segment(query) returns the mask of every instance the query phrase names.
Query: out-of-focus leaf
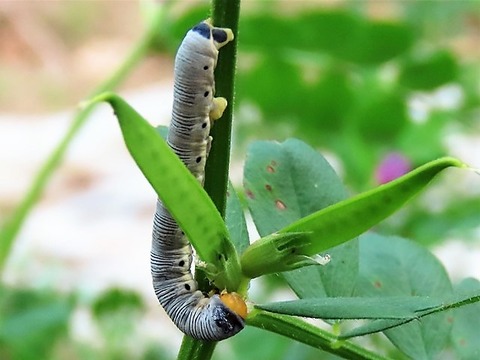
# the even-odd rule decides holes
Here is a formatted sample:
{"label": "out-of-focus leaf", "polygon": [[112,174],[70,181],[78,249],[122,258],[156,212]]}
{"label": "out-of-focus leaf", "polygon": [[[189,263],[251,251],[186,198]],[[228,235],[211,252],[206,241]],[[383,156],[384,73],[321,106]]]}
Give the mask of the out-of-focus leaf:
{"label": "out-of-focus leaf", "polygon": [[348,60],[363,64],[380,64],[404,53],[412,46],[414,39],[413,30],[407,24],[396,22],[390,22],[374,20],[367,20],[359,30],[355,32],[353,37],[347,45],[345,52],[345,56]]}
{"label": "out-of-focus leaf", "polygon": [[112,288],[99,295],[92,307],[92,311],[95,317],[99,318],[103,316],[107,316],[112,313],[125,311],[132,312],[144,309],[144,305],[141,297],[137,293],[127,290],[116,288]]}
{"label": "out-of-focus leaf", "polygon": [[[393,90],[387,90],[378,88],[379,84],[376,84],[377,88],[375,88],[375,84],[370,84],[368,93],[359,97],[360,105],[352,120],[356,123],[356,126],[359,131],[359,135],[363,141],[368,142],[372,147],[372,144],[379,144],[384,145],[391,144],[408,123],[406,104],[403,95]],[[362,90],[366,91],[366,87]]]}
{"label": "out-of-focus leaf", "polygon": [[[356,288],[358,296],[430,296],[442,298],[452,293],[452,288],[447,274],[441,263],[426,249],[410,241],[395,237],[387,237],[371,234],[360,237],[360,277]],[[400,327],[385,331],[386,335],[399,349],[412,358],[417,359],[431,359],[446,345],[450,333],[451,323],[448,313],[444,312],[423,318],[421,322],[411,322]]]}
{"label": "out-of-focus leaf", "polygon": [[6,358],[30,360],[49,357],[55,345],[68,331],[68,325],[73,309],[74,301],[73,297],[47,291],[20,290],[7,288],[0,286],[0,354]]}
{"label": "out-of-focus leaf", "polygon": [[456,80],[459,72],[457,61],[454,55],[450,52],[446,50],[441,50],[420,59],[411,59],[404,64],[401,70],[399,81],[405,86],[413,89],[422,90],[431,90],[442,85]]}
{"label": "out-of-focus leaf", "polygon": [[312,11],[300,13],[286,18],[264,13],[260,13],[241,20],[243,46],[249,50],[256,50],[278,52],[290,50],[298,50],[319,53],[323,52],[346,60],[363,64],[376,64],[384,62],[405,52],[413,42],[413,31],[407,24],[364,19],[348,11],[334,10],[332,11]]}
{"label": "out-of-focus leaf", "polygon": [[476,198],[466,199],[458,198],[441,211],[433,213],[423,208],[414,208],[410,210],[400,228],[395,228],[397,232],[404,234],[424,244],[434,244],[439,243],[448,238],[457,237],[461,237],[465,239],[474,238],[475,231],[480,225],[480,198]]}

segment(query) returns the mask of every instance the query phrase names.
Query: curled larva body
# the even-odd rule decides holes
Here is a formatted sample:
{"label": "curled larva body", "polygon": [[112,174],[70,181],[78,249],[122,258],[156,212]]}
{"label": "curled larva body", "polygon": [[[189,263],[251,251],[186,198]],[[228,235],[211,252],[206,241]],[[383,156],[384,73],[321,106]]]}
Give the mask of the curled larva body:
{"label": "curled larva body", "polygon": [[[203,21],[188,32],[177,53],[175,64],[174,98],[172,118],[167,139],[168,144],[196,178],[203,184],[206,159],[210,148],[211,140],[209,133],[212,122],[221,116],[226,106],[226,101],[222,98],[214,98],[215,89],[213,72],[216,65],[219,49],[233,39],[233,34],[230,29],[216,28]],[[244,328],[243,313],[239,315],[225,304],[219,295],[207,296],[200,291],[190,271],[192,260],[192,249],[187,238],[159,199],[153,225],[151,257],[151,270],[155,292],[160,303],[177,327],[186,334],[200,340],[217,341],[233,336]]]}

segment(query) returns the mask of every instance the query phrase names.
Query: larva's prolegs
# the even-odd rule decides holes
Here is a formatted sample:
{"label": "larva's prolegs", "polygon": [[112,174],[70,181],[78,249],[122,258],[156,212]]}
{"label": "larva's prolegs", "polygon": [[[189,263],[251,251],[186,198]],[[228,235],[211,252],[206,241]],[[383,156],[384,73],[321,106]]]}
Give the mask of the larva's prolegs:
{"label": "larva's prolegs", "polygon": [[[154,290],[160,303],[177,327],[186,334],[200,340],[217,341],[231,337],[243,329],[247,309],[243,298],[237,294],[224,292],[207,296],[198,290],[198,286],[190,271],[192,249],[188,240],[162,202],[158,200],[153,227],[151,257],[151,269]],[[211,147],[212,138],[209,133],[214,121],[221,117],[227,105],[226,99],[222,97],[212,98],[215,92],[214,70],[218,56],[218,50],[233,39],[233,33],[230,29],[213,27],[211,23],[207,21],[198,24],[187,33],[177,53],[175,64],[174,98],[172,118],[167,139],[169,145],[199,182],[203,184],[205,169],[205,163]]]}
{"label": "larva's prolegs", "polygon": [[225,98],[221,97],[217,97],[212,99],[212,107],[209,113],[209,116],[212,122],[213,121],[218,120],[223,114],[227,106],[227,101]]}

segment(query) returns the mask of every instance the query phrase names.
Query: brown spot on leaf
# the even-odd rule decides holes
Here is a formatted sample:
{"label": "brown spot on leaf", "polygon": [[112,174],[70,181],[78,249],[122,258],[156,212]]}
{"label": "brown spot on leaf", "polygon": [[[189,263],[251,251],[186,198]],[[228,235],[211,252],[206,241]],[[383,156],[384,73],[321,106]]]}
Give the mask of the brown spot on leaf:
{"label": "brown spot on leaf", "polygon": [[280,200],[276,199],[278,200],[275,200],[275,206],[278,207],[276,208],[280,210],[284,210],[286,209],[286,205]]}
{"label": "brown spot on leaf", "polygon": [[275,170],[272,166],[268,165],[267,166],[266,168],[267,172],[272,173],[276,172],[275,171]]}
{"label": "brown spot on leaf", "polygon": [[268,184],[267,185],[266,183],[265,188],[267,191],[271,191],[272,190],[272,186]]}
{"label": "brown spot on leaf", "polygon": [[255,197],[252,191],[248,189],[246,189],[246,196],[251,199],[254,199]]}
{"label": "brown spot on leaf", "polygon": [[377,288],[381,288],[382,287],[382,283],[381,282],[377,280],[377,281],[374,282],[374,286]]}

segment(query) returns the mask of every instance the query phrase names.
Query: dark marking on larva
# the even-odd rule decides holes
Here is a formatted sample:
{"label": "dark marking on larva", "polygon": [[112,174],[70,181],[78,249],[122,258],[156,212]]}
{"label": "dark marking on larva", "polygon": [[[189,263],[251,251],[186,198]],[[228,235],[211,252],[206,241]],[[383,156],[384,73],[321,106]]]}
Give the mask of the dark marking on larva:
{"label": "dark marking on larva", "polygon": [[209,93],[209,91],[205,91],[204,93],[204,97],[208,97]]}
{"label": "dark marking on larva", "polygon": [[227,32],[222,29],[212,29],[212,31],[213,39],[220,44],[225,42],[226,40],[227,42],[228,37]]}
{"label": "dark marking on larva", "polygon": [[202,22],[193,27],[192,30],[193,31],[199,34],[205,38],[208,39],[210,39],[211,34],[211,30],[209,26],[204,22]]}
{"label": "dark marking on larva", "polygon": [[287,208],[285,204],[280,200],[276,199],[278,200],[275,200],[275,205],[277,208],[277,209],[281,210],[285,210]]}
{"label": "dark marking on larva", "polygon": [[248,198],[252,199],[256,198],[255,197],[252,191],[248,189],[245,190],[247,191],[245,191]]}
{"label": "dark marking on larva", "polygon": [[274,166],[273,168],[271,165],[267,165],[266,170],[268,171],[266,172],[273,173],[275,172]]}
{"label": "dark marking on larva", "polygon": [[203,122],[201,126],[204,130],[207,126],[207,122]]}
{"label": "dark marking on larva", "polygon": [[376,280],[373,285],[374,285],[374,287],[378,288],[382,288],[383,285],[382,284],[379,280]]}
{"label": "dark marking on larva", "polygon": [[208,64],[207,66],[206,64],[203,68],[204,70],[208,70],[209,68]]}
{"label": "dark marking on larva", "polygon": [[265,188],[267,191],[272,191],[272,186],[268,184],[267,185],[266,183]]}
{"label": "dark marking on larva", "polygon": [[181,267],[183,267],[185,265],[185,261],[183,260],[182,260],[177,264]]}
{"label": "dark marking on larva", "polygon": [[197,157],[195,161],[197,162],[195,163],[200,163],[202,159],[202,157],[200,156],[198,157]]}
{"label": "dark marking on larva", "polygon": [[184,286],[187,291],[190,291],[191,289],[190,285],[186,283],[185,282]]}

